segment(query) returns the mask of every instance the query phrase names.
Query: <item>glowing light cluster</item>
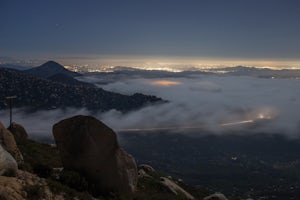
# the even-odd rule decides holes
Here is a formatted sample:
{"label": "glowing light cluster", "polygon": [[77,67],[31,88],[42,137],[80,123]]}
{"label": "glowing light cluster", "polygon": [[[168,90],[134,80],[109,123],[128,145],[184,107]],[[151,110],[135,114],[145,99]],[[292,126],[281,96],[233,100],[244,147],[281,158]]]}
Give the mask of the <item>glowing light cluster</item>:
{"label": "glowing light cluster", "polygon": [[272,116],[267,114],[259,113],[257,117],[257,119],[272,119]]}
{"label": "glowing light cluster", "polygon": [[150,82],[150,85],[156,86],[160,86],[167,87],[174,86],[182,84],[183,83],[178,81],[164,80],[158,80]]}

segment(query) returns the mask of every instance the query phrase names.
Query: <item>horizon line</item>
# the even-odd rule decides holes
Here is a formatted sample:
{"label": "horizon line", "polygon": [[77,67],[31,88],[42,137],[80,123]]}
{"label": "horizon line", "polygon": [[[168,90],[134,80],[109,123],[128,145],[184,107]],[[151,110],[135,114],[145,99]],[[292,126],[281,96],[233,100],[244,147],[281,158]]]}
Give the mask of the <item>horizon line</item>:
{"label": "horizon line", "polygon": [[29,59],[23,58],[16,58],[1,56],[0,59],[0,64],[17,64],[27,66],[35,67],[40,65],[50,60],[52,60],[57,62],[64,66],[70,66],[103,67],[127,67],[143,69],[166,69],[170,68],[172,69],[176,69],[180,71],[185,71],[185,69],[193,68],[197,69],[214,68],[234,67],[238,66],[262,68],[279,69],[300,69],[300,59],[267,59],[225,58],[216,58],[186,57],[165,57],[143,56],[128,56],[124,55],[118,56],[111,56],[106,56],[53,56],[38,58]]}

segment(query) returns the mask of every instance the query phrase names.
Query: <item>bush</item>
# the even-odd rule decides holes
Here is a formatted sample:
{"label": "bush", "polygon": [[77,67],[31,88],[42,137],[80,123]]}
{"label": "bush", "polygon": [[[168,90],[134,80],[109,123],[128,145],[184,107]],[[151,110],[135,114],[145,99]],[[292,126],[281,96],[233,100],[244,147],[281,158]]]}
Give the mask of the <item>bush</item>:
{"label": "bush", "polygon": [[88,188],[88,183],[85,178],[78,173],[79,172],[73,171],[64,170],[60,175],[60,181],[64,184],[72,188],[73,188],[78,191],[86,191]]}
{"label": "bush", "polygon": [[27,199],[34,200],[39,200],[43,198],[45,194],[44,193],[44,188],[42,186],[38,185],[25,185],[23,189],[26,191],[27,195]]}
{"label": "bush", "polygon": [[5,171],[3,175],[3,176],[10,177],[15,177],[16,175],[16,170],[11,168],[10,168],[6,170]]}
{"label": "bush", "polygon": [[18,168],[21,170],[31,172],[32,173],[33,172],[32,167],[29,163],[25,163],[25,162],[21,164],[19,164]]}
{"label": "bush", "polygon": [[46,165],[40,164],[34,164],[33,167],[33,172],[39,176],[43,178],[47,178],[51,176],[53,172],[53,169]]}
{"label": "bush", "polygon": [[92,198],[89,194],[85,192],[86,193],[81,193],[77,192],[73,189],[69,187],[66,185],[64,185],[61,183],[51,179],[47,179],[47,182],[50,189],[54,194],[57,194],[64,195],[65,199],[75,199],[73,198],[77,197],[77,199],[88,200],[92,200]]}
{"label": "bush", "polygon": [[75,195],[76,191],[72,189],[67,186],[62,184],[62,183],[55,181],[51,179],[47,179],[47,182],[50,189],[54,194],[59,194],[64,193],[69,196],[74,197]]}
{"label": "bush", "polygon": [[19,148],[24,158],[24,162],[29,166],[25,166],[25,170],[30,170],[30,166],[32,166],[32,170],[34,165],[43,164],[41,165],[48,166],[48,168],[52,168],[61,167],[62,165],[58,149],[47,144],[43,144],[32,140],[28,140],[23,143],[18,145]]}

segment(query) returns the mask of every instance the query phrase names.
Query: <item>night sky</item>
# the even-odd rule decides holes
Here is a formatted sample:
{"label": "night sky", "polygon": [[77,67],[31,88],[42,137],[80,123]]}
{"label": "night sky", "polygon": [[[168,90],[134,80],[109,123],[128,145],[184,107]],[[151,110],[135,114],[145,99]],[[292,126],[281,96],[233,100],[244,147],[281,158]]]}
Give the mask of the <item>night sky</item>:
{"label": "night sky", "polygon": [[104,1],[96,0],[0,0],[0,56],[29,59],[50,58],[57,58],[61,60],[80,60],[97,59],[108,62],[122,58],[132,60],[136,59],[148,61],[152,59],[187,60],[242,60],[279,61],[299,63],[300,57],[300,0],[294,0],[160,0],[110,0]]}

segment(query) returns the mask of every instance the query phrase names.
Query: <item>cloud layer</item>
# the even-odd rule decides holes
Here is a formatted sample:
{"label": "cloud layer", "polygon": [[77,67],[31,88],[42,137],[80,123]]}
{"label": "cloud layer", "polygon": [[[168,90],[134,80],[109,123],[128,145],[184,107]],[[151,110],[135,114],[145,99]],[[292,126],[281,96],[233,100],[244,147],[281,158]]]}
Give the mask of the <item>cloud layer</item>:
{"label": "cloud layer", "polygon": [[[126,115],[121,115],[115,112],[106,113],[103,117],[110,124],[117,128],[128,128],[139,127],[143,128],[160,127],[201,127],[215,133],[220,133],[227,132],[231,130],[244,130],[252,132],[279,133],[287,134],[295,136],[299,133],[300,114],[297,110],[300,105],[300,93],[299,89],[300,84],[299,80],[291,79],[264,79],[249,77],[229,77],[207,76],[199,76],[192,78],[150,79],[136,79],[102,85],[105,89],[126,94],[131,94],[137,91],[156,95],[165,99],[170,100],[170,103],[152,107],[148,107]],[[246,124],[238,123],[252,120],[253,123]],[[228,124],[228,126],[222,126],[222,124]]]}
{"label": "cloud layer", "polygon": [[[270,133],[279,133],[294,137],[298,137],[300,132],[300,112],[298,112],[300,105],[300,92],[299,88],[300,84],[299,80],[293,79],[262,79],[250,77],[230,77],[208,76],[198,76],[191,78],[141,79],[124,80],[104,85],[98,85],[105,89],[125,94],[132,94],[138,92],[155,95],[170,101],[169,103],[145,107],[139,110],[124,114],[114,110],[104,113],[92,114],[114,129],[120,131],[144,129],[144,131],[161,131],[165,130],[182,133],[191,133],[200,135],[207,132],[217,134],[228,133],[233,132],[243,134],[246,132],[255,133],[259,132]],[[42,111],[30,114],[26,114],[21,110],[14,110],[14,121],[23,125],[32,136],[36,135],[51,136],[52,125],[60,120],[74,115],[81,114],[89,115],[91,113],[85,109],[71,109],[63,110]],[[2,122],[8,126],[8,111],[4,110],[0,112]]]}

